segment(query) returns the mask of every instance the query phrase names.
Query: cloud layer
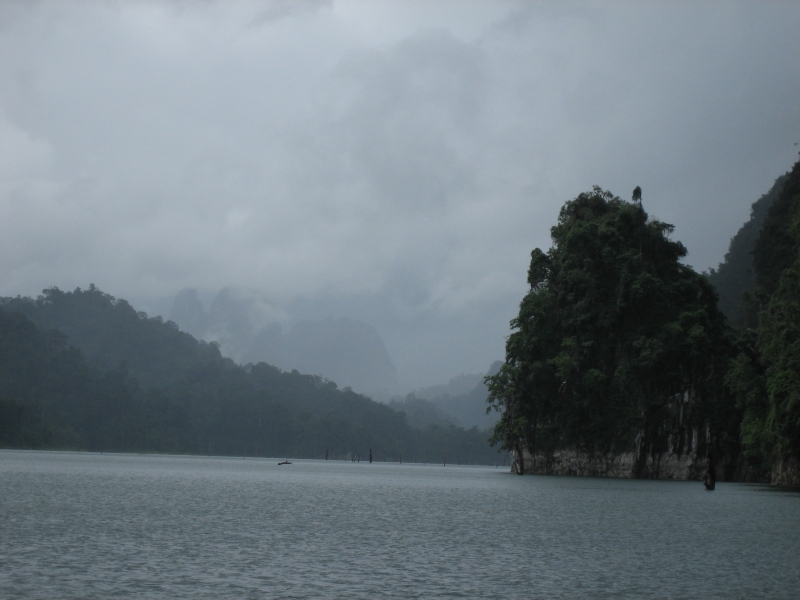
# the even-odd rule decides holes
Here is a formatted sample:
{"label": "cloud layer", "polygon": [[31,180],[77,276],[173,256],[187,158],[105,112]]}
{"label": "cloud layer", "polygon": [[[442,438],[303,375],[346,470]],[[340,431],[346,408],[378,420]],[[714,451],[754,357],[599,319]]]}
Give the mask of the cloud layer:
{"label": "cloud layer", "polygon": [[402,380],[409,385],[435,384],[460,372],[480,372],[502,355],[503,337],[523,293],[530,249],[549,246],[549,231],[563,202],[597,184],[625,198],[639,184],[649,213],[676,225],[675,235],[689,247],[688,262],[701,270],[717,264],[753,201],[795,160],[800,130],[799,12],[792,3],[613,4],[264,2],[260,3],[38,3],[4,3],[0,20],[0,295],[35,294],[50,284],[68,289],[93,283],[146,309],[168,311],[170,299],[182,288],[195,287],[208,298],[227,285],[256,289],[296,318],[343,316],[367,320],[382,333]]}

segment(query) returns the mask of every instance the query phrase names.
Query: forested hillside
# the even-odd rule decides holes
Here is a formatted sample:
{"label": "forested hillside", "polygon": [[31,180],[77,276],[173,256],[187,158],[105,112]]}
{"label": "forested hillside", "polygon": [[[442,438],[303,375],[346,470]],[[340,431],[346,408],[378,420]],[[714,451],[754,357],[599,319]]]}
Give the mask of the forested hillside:
{"label": "forested hillside", "polygon": [[[673,226],[649,218],[639,202],[626,202],[598,188],[564,204],[552,233],[553,246],[547,251],[533,250],[528,275],[530,290],[523,300],[506,347],[506,361],[498,374],[490,378],[490,400],[503,414],[495,429],[495,441],[522,457],[524,451],[551,457],[558,451],[572,449],[591,455],[634,453],[636,477],[657,476],[662,455],[694,452],[711,458],[715,453],[736,454],[735,406],[723,387],[724,368],[734,351],[734,341],[718,308],[716,294],[706,279],[679,261],[687,252],[683,245],[668,238]],[[697,444],[697,432],[705,433]]]}
{"label": "forested hillside", "polygon": [[94,287],[66,293],[52,288],[38,298],[3,298],[0,308],[0,445],[13,447],[218,454],[227,455],[317,457],[368,457],[370,448],[377,460],[437,461],[493,463],[502,460],[487,443],[485,434],[448,425],[434,425],[421,429],[410,427],[405,415],[318,377],[283,371],[264,363],[242,367],[222,357],[215,345],[201,342],[158,318],[151,318]]}
{"label": "forested hillside", "polygon": [[745,409],[741,430],[745,451],[751,463],[764,470],[771,470],[773,482],[800,485],[800,160],[788,175],[779,195],[769,208],[754,249],[753,260],[757,288],[744,300],[749,314],[748,330],[744,335],[744,350],[740,353],[727,376],[727,383],[735,391],[739,405]]}
{"label": "forested hillside", "polygon": [[101,373],[89,367],[78,350],[67,347],[65,336],[57,331],[40,331],[25,315],[0,311],[0,444],[7,447],[24,447],[31,448],[61,446],[74,447],[92,447],[96,438],[105,427],[98,422],[104,420],[111,424],[118,419],[117,410],[124,410],[130,403],[129,391],[118,372]]}
{"label": "forested hillside", "polygon": [[[545,461],[565,450],[606,458],[627,453],[635,455],[634,476],[656,477],[663,456],[687,456],[690,463],[704,455],[707,482],[716,479],[716,465],[725,463],[724,477],[800,486],[800,162],[753,206],[752,218],[734,237],[724,263],[706,279],[679,261],[687,252],[679,242],[668,239],[673,227],[649,218],[639,201],[627,202],[597,188],[565,204],[552,231],[553,246],[547,251],[533,250],[528,275],[529,291],[522,301],[506,346],[506,361],[498,374],[490,378],[490,402],[503,413],[494,431],[494,441],[519,456],[543,456]],[[744,331],[732,328],[719,308],[713,282],[721,288],[722,306]]]}
{"label": "forested hillside", "polygon": [[784,174],[777,179],[770,190],[752,205],[750,218],[731,239],[728,251],[717,269],[711,269],[708,276],[719,296],[719,306],[732,324],[738,327],[744,327],[746,316],[740,306],[744,294],[753,291],[756,286],[756,275],[753,263],[753,252],[768,210],[780,193],[789,174]]}
{"label": "forested hillside", "polygon": [[122,368],[144,388],[169,386],[184,379],[188,372],[197,365],[222,360],[217,347],[197,340],[187,333],[180,332],[174,323],[164,322],[160,317],[150,318],[143,312],[138,312],[124,300],[113,298],[91,285],[88,289],[65,292],[55,288],[46,289],[37,299],[24,297],[0,298],[0,306],[5,310],[24,314],[43,331],[58,330],[64,334],[70,345],[79,348],[88,362],[102,371]]}

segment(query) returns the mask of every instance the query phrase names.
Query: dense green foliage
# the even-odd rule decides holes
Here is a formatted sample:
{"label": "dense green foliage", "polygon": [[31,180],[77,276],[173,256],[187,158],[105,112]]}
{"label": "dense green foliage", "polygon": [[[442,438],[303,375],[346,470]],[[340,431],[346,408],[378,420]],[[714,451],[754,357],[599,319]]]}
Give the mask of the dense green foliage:
{"label": "dense green foliage", "polygon": [[756,286],[756,274],[753,262],[753,252],[768,211],[781,192],[788,175],[782,175],[775,182],[771,189],[752,205],[750,218],[731,239],[728,251],[717,269],[711,269],[707,276],[719,294],[719,306],[734,326],[743,327],[747,325],[747,315],[740,305],[745,293],[752,293]]}
{"label": "dense green foliage", "polygon": [[671,451],[687,451],[693,431],[712,431],[714,444],[724,451],[735,452],[738,418],[733,403],[724,391],[723,380],[728,360],[734,354],[734,342],[710,282],[679,261],[687,253],[683,245],[668,238],[673,227],[649,218],[639,203],[628,203],[597,188],[563,205],[558,222],[551,230],[553,245],[549,251],[533,250],[528,277],[530,290],[522,301],[506,347],[506,361],[498,374],[488,378],[491,404],[503,414],[493,433],[495,442],[508,449],[547,453],[566,448],[595,453],[637,452],[637,476],[647,476],[647,458]]}
{"label": "dense green foliage", "polygon": [[221,357],[216,347],[197,340],[190,335],[179,331],[174,323],[164,322],[160,317],[150,318],[143,312],[137,312],[125,300],[113,298],[91,285],[87,291],[78,289],[73,292],[64,292],[56,288],[47,289],[36,299],[21,297],[0,299],[0,305],[7,310],[24,314],[44,331],[57,330],[65,334],[70,344],[80,349],[89,363],[102,370],[118,369],[122,365],[143,388],[168,386],[182,380],[188,371],[198,364],[219,361]]}
{"label": "dense green foliage", "polygon": [[173,325],[135,311],[127,302],[113,298],[92,286],[87,290],[47,290],[38,299],[6,298],[0,301],[0,445],[8,447],[55,448],[120,451],[200,453],[227,455],[318,457],[368,457],[370,448],[377,460],[438,461],[493,463],[499,460],[481,432],[449,426],[411,427],[403,414],[321,378],[277,369],[264,363],[242,367],[221,356],[215,345],[197,341]]}
{"label": "dense green foliage", "polygon": [[800,160],[788,175],[779,195],[769,208],[753,252],[753,259],[758,287],[767,294],[773,294],[779,287],[783,273],[795,264],[798,258],[798,243],[800,232]]}
{"label": "dense green foliage", "polygon": [[[800,306],[800,161],[791,172],[777,179],[771,190],[754,204],[750,219],[733,238],[724,262],[705,279],[680,262],[686,251],[681,244],[670,240],[671,226],[649,219],[639,204],[624,202],[597,188],[566,204],[552,233],[553,245],[549,251],[534,250],[528,276],[530,291],[523,300],[507,344],[507,359],[499,374],[489,378],[490,402],[502,413],[493,440],[508,449],[546,454],[564,448],[603,453],[637,452],[637,476],[647,476],[646,458],[668,451],[681,453],[687,449],[690,431],[710,432],[705,450],[723,454],[738,477],[760,480],[771,477],[780,484],[800,481]],[[732,331],[718,308],[712,284],[720,290],[720,307],[743,332]],[[735,459],[741,447],[745,461]]]}
{"label": "dense green foliage", "polygon": [[757,287],[748,300],[751,316],[746,347],[738,357],[727,379],[728,384],[736,391],[740,406],[745,410],[742,428],[744,448],[749,460],[755,465],[767,469],[787,459],[800,460],[800,161],[789,174],[778,197],[770,207],[754,249],[753,258]]}

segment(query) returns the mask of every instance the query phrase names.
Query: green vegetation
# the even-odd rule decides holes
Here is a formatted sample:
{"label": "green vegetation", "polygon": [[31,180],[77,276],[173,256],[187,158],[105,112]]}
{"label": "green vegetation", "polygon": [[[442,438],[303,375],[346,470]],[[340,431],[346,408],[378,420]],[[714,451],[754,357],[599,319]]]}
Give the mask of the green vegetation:
{"label": "green vegetation", "polygon": [[747,322],[748,328],[744,335],[745,346],[727,377],[727,383],[735,392],[740,406],[744,411],[742,426],[743,447],[748,460],[758,472],[772,471],[773,482],[800,484],[800,334],[800,161],[788,175],[780,193],[769,209],[753,252],[753,261],[757,286],[753,292],[744,296],[744,304],[749,315]]}
{"label": "green vegetation", "polygon": [[[724,477],[800,484],[800,162],[754,205],[751,218],[734,237],[724,263],[705,277],[680,262],[687,250],[669,237],[673,227],[648,217],[640,202],[626,202],[598,188],[565,204],[552,231],[552,248],[532,251],[528,280],[530,290],[522,301],[506,346],[506,361],[497,373],[486,378],[490,404],[501,414],[491,438],[501,449],[547,455],[566,448],[597,456],[635,452],[635,475],[648,478],[661,455],[693,452],[707,456],[712,480],[714,464],[725,464]],[[180,331],[174,323],[151,318],[92,286],[87,290],[46,290],[39,298],[0,298],[0,446],[11,447],[309,457],[367,457],[370,449],[377,459],[436,462],[499,463],[480,430],[455,427],[438,403],[410,396],[392,409],[321,378],[282,370],[264,363],[240,366],[221,356],[218,348]],[[722,309],[740,329],[730,328]]]}
{"label": "green vegetation", "polygon": [[716,293],[706,279],[679,261],[687,253],[683,245],[668,238],[673,227],[649,218],[639,203],[628,203],[598,188],[565,204],[551,233],[554,246],[547,252],[534,249],[528,274],[530,290],[522,302],[506,347],[506,361],[498,374],[488,378],[491,404],[503,414],[495,429],[493,441],[510,450],[548,454],[565,448],[600,454],[636,451],[636,476],[648,477],[647,458],[688,449],[693,431],[709,432],[710,446],[704,451],[736,452],[735,408],[722,383],[728,361],[734,352],[734,340],[717,303]]}
{"label": "green vegetation", "polygon": [[746,326],[747,314],[742,309],[741,302],[745,293],[752,293],[756,286],[756,275],[753,263],[753,252],[768,211],[781,192],[789,174],[778,177],[771,189],[752,205],[750,218],[731,239],[728,251],[717,269],[711,269],[707,276],[719,294],[719,306],[733,325],[742,328]]}
{"label": "green vegetation", "polygon": [[217,347],[179,331],[175,325],[147,315],[91,286],[88,290],[62,291],[50,288],[37,298],[5,298],[0,301],[0,445],[7,447],[263,456],[367,458],[370,448],[377,460],[440,461],[489,464],[500,460],[487,443],[485,433],[446,425],[431,425],[423,429],[410,427],[405,415],[319,377],[284,371],[263,363],[242,367],[221,356]]}
{"label": "green vegetation", "polygon": [[[708,457],[710,478],[721,458],[726,467],[725,479],[768,480],[781,484],[800,484],[800,163],[776,181],[771,191],[754,204],[751,218],[734,237],[724,263],[705,278],[679,262],[687,250],[669,237],[673,227],[649,218],[639,203],[628,203],[598,188],[566,203],[552,232],[553,245],[549,251],[533,250],[528,279],[530,290],[523,300],[506,346],[506,361],[498,374],[488,378],[490,404],[503,415],[494,430],[493,443],[510,450],[548,456],[564,448],[599,455],[636,452],[636,477],[653,476],[647,467],[668,451],[680,455],[689,450],[693,430],[701,434],[695,451]],[[721,288],[723,309],[742,330],[734,330],[718,307],[713,283]]]}

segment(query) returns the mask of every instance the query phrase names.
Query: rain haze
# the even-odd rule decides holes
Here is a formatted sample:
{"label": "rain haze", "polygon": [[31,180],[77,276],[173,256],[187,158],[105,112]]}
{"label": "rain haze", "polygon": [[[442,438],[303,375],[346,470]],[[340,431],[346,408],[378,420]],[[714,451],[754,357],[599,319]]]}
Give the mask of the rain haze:
{"label": "rain haze", "polygon": [[700,271],[717,265],[754,201],[795,162],[800,138],[800,8],[795,2],[705,3],[568,3],[460,2],[4,2],[0,17],[0,296],[36,295],[46,288],[97,287],[151,314],[169,318],[177,294],[187,288],[208,312],[222,289],[248,310],[249,327],[290,332],[302,322],[363,323],[379,335],[396,370],[396,392],[442,383],[461,373],[483,373],[502,355],[509,324],[525,291],[530,250],[550,247],[549,232],[563,203],[596,184],[626,199],[638,184],[649,215],[676,225],[673,237],[688,246],[687,262]]}

